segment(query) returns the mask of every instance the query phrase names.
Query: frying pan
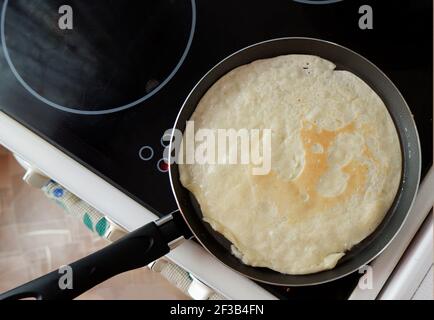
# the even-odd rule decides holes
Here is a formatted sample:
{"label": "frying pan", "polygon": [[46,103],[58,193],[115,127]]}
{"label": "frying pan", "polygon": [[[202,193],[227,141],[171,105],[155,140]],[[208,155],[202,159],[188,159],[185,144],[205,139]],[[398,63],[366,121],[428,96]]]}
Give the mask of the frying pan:
{"label": "frying pan", "polygon": [[410,110],[401,94],[388,77],[376,66],[360,55],[342,46],[322,40],[309,38],[281,38],[258,43],[243,49],[226,58],[207,73],[197,84],[187,98],[179,113],[174,128],[183,132],[199,101],[209,88],[219,79],[234,68],[257,60],[289,54],[307,54],[319,56],[335,63],[338,69],[352,72],[369,84],[383,100],[391,115],[398,132],[402,151],[402,176],[398,192],[391,207],[382,222],[372,234],[345,254],[334,269],[306,275],[285,275],[269,269],[247,266],[231,254],[230,243],[203,221],[200,208],[193,195],[181,185],[179,178],[179,169],[176,162],[170,165],[170,179],[174,195],[180,212],[148,224],[129,234],[113,244],[70,265],[73,277],[72,288],[60,289],[64,274],[57,270],[1,295],[0,299],[20,299],[25,298],[48,299],[72,299],[98,284],[120,273],[144,266],[169,252],[173,244],[184,238],[189,238],[193,235],[208,251],[223,263],[243,275],[255,280],[275,285],[300,286],[319,284],[335,280],[353,272],[368,263],[383,251],[396,235],[403,224],[416,196],[420,178],[421,164],[421,152],[417,130]]}

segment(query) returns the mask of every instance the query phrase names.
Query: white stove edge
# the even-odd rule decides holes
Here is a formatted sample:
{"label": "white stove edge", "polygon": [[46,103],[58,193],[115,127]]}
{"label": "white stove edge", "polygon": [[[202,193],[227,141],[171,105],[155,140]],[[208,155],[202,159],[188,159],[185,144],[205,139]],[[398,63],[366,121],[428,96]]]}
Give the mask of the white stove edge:
{"label": "white stove edge", "polygon": [[[131,231],[157,218],[154,214],[89,170],[2,112],[0,112],[0,143],[24,160],[87,202],[122,226]],[[252,281],[226,267],[199,245],[192,241],[186,241],[166,256],[191,273],[201,281],[229,299],[250,299],[254,300],[263,299],[277,299]],[[433,193],[428,191],[434,189],[434,171],[432,167],[430,172],[422,184],[417,198],[406,224],[392,243],[371,265],[374,271],[374,288],[367,290],[363,290],[357,287],[349,299],[376,299],[400,258],[420,226],[433,203]],[[106,202],[107,197],[112,201]]]}
{"label": "white stove edge", "polygon": [[[433,241],[433,215],[431,214],[425,221],[415,237],[411,244],[407,249],[403,257],[387,282],[385,287],[379,295],[379,299],[384,300],[406,300],[422,298],[425,300],[433,300],[432,265],[433,267],[433,252],[434,248]],[[419,292],[420,286],[425,282],[431,289],[426,292]],[[416,296],[417,291],[420,293]],[[431,276],[427,274],[431,272]]]}

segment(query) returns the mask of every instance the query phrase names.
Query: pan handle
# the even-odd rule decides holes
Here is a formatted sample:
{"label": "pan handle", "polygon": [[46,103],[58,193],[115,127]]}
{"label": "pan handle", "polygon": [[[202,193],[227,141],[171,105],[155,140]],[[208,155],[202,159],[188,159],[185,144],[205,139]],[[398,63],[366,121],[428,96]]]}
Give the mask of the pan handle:
{"label": "pan handle", "polygon": [[162,256],[170,251],[169,242],[182,237],[182,233],[173,219],[165,217],[163,221],[152,222],[127,235],[116,242],[84,258],[73,263],[68,266],[52,272],[0,295],[0,300],[28,299],[47,300],[67,300],[75,298],[93,287],[118,274],[145,266]]}

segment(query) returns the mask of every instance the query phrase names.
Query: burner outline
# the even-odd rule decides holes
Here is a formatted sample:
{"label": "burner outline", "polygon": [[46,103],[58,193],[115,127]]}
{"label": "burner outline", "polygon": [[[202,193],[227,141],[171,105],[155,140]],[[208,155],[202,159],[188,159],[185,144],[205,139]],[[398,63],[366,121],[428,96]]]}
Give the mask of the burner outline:
{"label": "burner outline", "polygon": [[40,101],[54,108],[65,112],[82,115],[105,115],[125,110],[133,107],[147,100],[159,92],[164,87],[166,86],[175,75],[183,64],[190,50],[194,37],[196,26],[196,4],[195,0],[191,0],[192,19],[190,32],[186,47],[178,63],[169,75],[158,86],[141,98],[119,107],[95,111],[85,110],[80,110],[73,108],[63,106],[52,101],[42,96],[38,93],[29,85],[23,79],[16,69],[10,57],[6,42],[5,29],[6,12],[9,0],[5,0],[2,9],[0,21],[0,30],[1,28],[0,38],[5,58],[12,72],[21,85],[32,95]]}
{"label": "burner outline", "polygon": [[294,0],[292,1],[305,4],[322,5],[327,4],[331,4],[343,1],[344,0]]}

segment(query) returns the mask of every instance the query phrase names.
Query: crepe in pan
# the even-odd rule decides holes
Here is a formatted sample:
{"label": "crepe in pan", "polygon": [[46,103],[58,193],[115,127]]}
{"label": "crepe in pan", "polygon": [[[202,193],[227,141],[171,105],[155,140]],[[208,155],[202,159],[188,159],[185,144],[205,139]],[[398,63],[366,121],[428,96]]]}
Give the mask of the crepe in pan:
{"label": "crepe in pan", "polygon": [[202,98],[192,117],[196,131],[202,128],[215,129],[271,129],[271,171],[265,175],[253,175],[251,164],[185,164],[179,166],[182,184],[192,192],[200,204],[204,220],[233,244],[233,253],[248,265],[268,268],[286,274],[307,274],[333,268],[346,252],[373,232],[383,219],[395,198],[401,177],[401,149],[396,129],[383,101],[365,82],[351,72],[336,70],[333,63],[319,57],[306,55],[288,55],[259,61],[234,69],[215,83]]}

